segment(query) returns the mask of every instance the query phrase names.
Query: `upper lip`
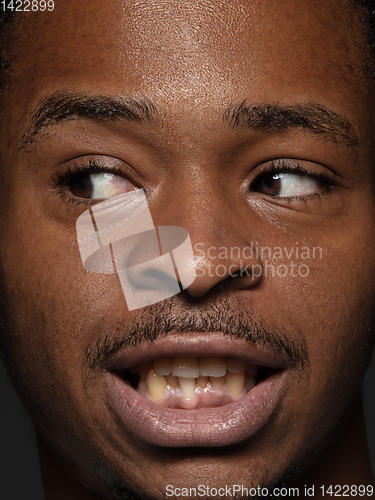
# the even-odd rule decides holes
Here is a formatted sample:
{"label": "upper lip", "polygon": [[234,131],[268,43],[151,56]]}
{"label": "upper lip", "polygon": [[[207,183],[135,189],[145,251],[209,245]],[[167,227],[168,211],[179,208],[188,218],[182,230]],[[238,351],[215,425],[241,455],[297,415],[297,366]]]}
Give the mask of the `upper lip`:
{"label": "upper lip", "polygon": [[130,346],[123,348],[109,359],[105,366],[106,371],[124,371],[141,363],[149,361],[162,356],[229,356],[238,358],[243,360],[247,363],[275,369],[287,369],[291,362],[280,354],[276,355],[264,346],[258,346],[248,341],[231,337],[218,332],[201,333],[197,332],[182,333],[178,332],[157,339],[151,342],[145,342],[136,347]]}

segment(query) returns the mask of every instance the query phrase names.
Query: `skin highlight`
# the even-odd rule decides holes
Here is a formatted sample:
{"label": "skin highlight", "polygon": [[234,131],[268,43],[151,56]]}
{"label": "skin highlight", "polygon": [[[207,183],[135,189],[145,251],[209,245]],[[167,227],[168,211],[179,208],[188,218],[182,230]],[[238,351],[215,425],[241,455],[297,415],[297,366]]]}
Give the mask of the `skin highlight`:
{"label": "skin highlight", "polygon": [[[299,3],[294,0],[239,2],[110,2],[70,0],[47,16],[42,13],[25,17],[0,122],[1,198],[3,202],[0,213],[2,278],[7,312],[3,346],[13,381],[32,416],[37,432],[47,500],[123,498],[124,488],[130,488],[142,498],[163,498],[166,485],[275,485],[287,475],[297,476],[292,485],[373,484],[368,457],[359,389],[374,342],[375,257],[373,253],[375,209],[372,184],[374,144],[373,89],[362,68],[364,43],[358,25],[347,20],[352,11],[335,1]],[[290,364],[285,371],[280,399],[267,425],[246,441],[223,448],[162,448],[144,441],[123,425],[110,404],[106,385],[110,377],[107,365],[118,353],[104,350],[103,338],[115,345],[134,334],[146,346],[150,341],[141,331],[157,317],[170,314],[175,326],[166,336],[183,339],[220,332],[236,339],[238,324],[223,330],[240,311],[251,335],[237,339],[246,348],[251,342],[274,354],[275,349],[264,333],[257,340],[254,322],[278,338],[300,347],[304,364]],[[160,305],[133,312],[127,311],[117,276],[88,273],[82,267],[76,239],[75,220],[89,205],[74,202],[62,174],[75,162],[86,164],[93,159],[109,169],[118,168],[138,187],[144,188],[155,224],[186,227],[194,244],[200,243],[205,251],[195,259],[201,274],[186,291]],[[309,261],[309,276],[220,277],[203,271],[224,263],[240,270],[244,264],[266,266],[256,255],[244,262],[207,256],[211,247],[246,247],[256,241],[264,247],[322,247],[324,259]],[[350,139],[296,124],[280,127],[233,126],[226,117],[242,106],[254,113],[254,107],[305,108],[313,105],[343,119]],[[136,120],[123,117],[58,116],[55,108],[43,123],[34,119],[42,104],[62,92],[66,96],[104,96],[119,101],[147,103],[153,119]],[[276,158],[303,165],[308,173],[328,175],[332,182],[320,195],[299,200],[271,197],[252,188]],[[103,356],[93,367],[86,363],[87,353],[97,344]],[[137,347],[125,343],[122,348],[131,354]],[[156,345],[164,334],[153,328]],[[288,264],[287,259],[268,263]]]}

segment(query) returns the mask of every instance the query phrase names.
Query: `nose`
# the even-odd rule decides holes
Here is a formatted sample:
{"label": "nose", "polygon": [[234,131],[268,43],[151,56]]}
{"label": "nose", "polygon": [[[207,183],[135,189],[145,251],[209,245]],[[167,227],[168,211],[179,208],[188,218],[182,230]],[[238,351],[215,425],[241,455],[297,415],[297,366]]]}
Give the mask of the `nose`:
{"label": "nose", "polygon": [[[261,279],[263,272],[263,266],[256,249],[256,234],[260,228],[260,222],[250,208],[244,209],[242,201],[228,200],[220,194],[220,188],[206,193],[187,193],[177,192],[175,196],[169,195],[168,202],[164,203],[161,211],[152,211],[155,223],[171,224],[185,228],[188,232],[191,240],[195,273],[195,279],[186,289],[185,294],[195,297],[202,297],[215,288],[220,284],[231,290],[245,290],[255,286]],[[190,266],[191,262],[186,261],[186,265]],[[254,220],[252,225],[252,216]]]}
{"label": "nose", "polygon": [[[186,289],[186,293],[193,297],[202,297],[219,284],[223,282],[232,289],[246,289],[256,284],[262,276],[262,265],[249,239],[249,235],[236,214],[236,207],[228,206],[224,212],[222,204],[219,208],[217,196],[201,211],[192,211],[188,204],[176,206],[170,203],[163,211],[163,218],[169,225],[155,227],[144,192],[140,190],[103,202],[81,215],[77,222],[77,231],[82,261],[87,270],[108,273],[117,272],[129,310],[137,309],[168,298]],[[160,219],[160,215],[156,214],[156,219]]]}

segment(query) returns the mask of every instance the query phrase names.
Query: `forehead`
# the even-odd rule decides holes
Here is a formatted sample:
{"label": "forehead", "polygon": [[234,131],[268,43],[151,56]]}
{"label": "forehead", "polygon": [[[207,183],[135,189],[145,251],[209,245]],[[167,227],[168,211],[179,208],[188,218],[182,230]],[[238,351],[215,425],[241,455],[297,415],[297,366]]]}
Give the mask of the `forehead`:
{"label": "forehead", "polygon": [[21,29],[23,34],[14,74],[22,89],[20,97],[32,103],[45,92],[61,89],[135,95],[142,94],[160,103],[189,104],[212,105],[244,98],[266,101],[296,99],[317,100],[324,104],[325,96],[331,92],[338,105],[343,98],[347,99],[346,89],[358,82],[358,71],[361,71],[363,47],[352,42],[358,37],[358,30],[353,23],[344,2],[313,0],[306,2],[291,0],[280,2],[269,0],[254,0],[250,2],[184,1],[118,1],[107,2],[66,0],[63,5],[57,1],[54,12],[39,12],[28,16]]}

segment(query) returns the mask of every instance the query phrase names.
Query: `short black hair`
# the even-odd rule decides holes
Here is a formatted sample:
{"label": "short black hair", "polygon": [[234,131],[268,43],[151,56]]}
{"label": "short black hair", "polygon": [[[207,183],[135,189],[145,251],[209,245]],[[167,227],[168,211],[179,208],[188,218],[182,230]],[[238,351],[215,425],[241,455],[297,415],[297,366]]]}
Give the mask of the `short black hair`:
{"label": "short black hair", "polygon": [[[3,10],[1,7],[0,12],[0,102],[1,102],[5,85],[10,75],[11,67],[11,48],[14,44],[16,36],[16,25],[22,20],[22,16],[18,15],[13,11],[9,9]],[[371,59],[366,61],[368,65],[374,78],[375,76],[375,0],[349,0],[348,7],[351,5],[355,8],[360,8],[359,18],[362,24],[364,34],[370,49]]]}
{"label": "short black hair", "polygon": [[367,10],[365,19],[363,19],[365,27],[367,28],[366,33],[366,37],[372,49],[372,50],[375,57],[375,0],[354,0],[354,3],[363,7]]}
{"label": "short black hair", "polygon": [[[1,10],[0,13],[0,93],[2,94],[4,87],[10,73],[11,49],[12,44],[11,40],[12,36],[12,29],[15,23],[16,16],[14,11],[9,10]],[[0,95],[0,102],[2,99],[2,95]]]}

